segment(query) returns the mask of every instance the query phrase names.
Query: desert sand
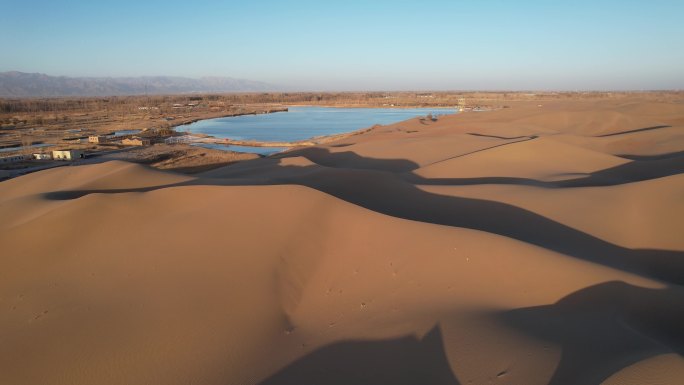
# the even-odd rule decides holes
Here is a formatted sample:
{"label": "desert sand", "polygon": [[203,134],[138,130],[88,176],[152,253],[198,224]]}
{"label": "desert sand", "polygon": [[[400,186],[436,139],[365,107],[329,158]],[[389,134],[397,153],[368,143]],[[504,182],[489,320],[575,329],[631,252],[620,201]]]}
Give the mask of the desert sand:
{"label": "desert sand", "polygon": [[0,183],[0,384],[199,384],[203,385],[470,384],[684,384],[684,101],[659,102],[635,99],[520,103],[505,109],[445,116],[436,121],[414,119],[322,145],[246,161],[190,176],[119,161],[46,170]]}

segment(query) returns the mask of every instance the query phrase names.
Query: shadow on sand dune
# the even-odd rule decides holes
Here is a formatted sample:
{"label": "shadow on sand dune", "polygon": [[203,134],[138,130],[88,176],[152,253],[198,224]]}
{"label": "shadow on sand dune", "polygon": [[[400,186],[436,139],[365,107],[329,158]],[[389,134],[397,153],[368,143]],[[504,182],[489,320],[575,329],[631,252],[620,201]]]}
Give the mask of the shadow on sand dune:
{"label": "shadow on sand dune", "polygon": [[500,136],[494,135],[482,134],[478,133],[468,132],[467,134],[472,136],[493,138],[505,140],[524,139],[534,139],[538,137],[539,136],[534,135],[530,136],[526,135],[521,136],[509,137]]}
{"label": "shadow on sand dune", "polygon": [[[370,169],[310,166],[281,166],[278,159],[269,158],[250,161],[220,169],[218,174],[211,172],[200,178],[181,183],[151,187],[115,190],[83,191],[57,191],[44,194],[45,198],[54,200],[75,199],[91,193],[145,192],[162,188],[197,185],[261,185],[298,184],[321,191],[346,201],[384,214],[416,221],[479,230],[512,238],[581,259],[642,275],[678,284],[684,284],[684,252],[678,251],[647,249],[632,249],[619,246],[567,226],[535,213],[512,205],[488,200],[447,196],[427,192],[406,181],[402,175],[371,169],[378,166],[384,169],[404,169],[407,164],[415,164],[407,160],[367,159],[350,152],[340,154],[331,154],[326,163],[337,165],[338,162],[365,165]],[[662,160],[634,162],[592,174],[589,178],[594,180],[594,185],[600,185],[607,180],[615,180],[619,174],[625,177],[633,172],[645,178],[653,173],[659,175],[658,166]],[[314,154],[310,160],[324,160],[328,151],[323,149],[312,149],[306,152],[295,152],[290,155]],[[684,158],[675,158],[676,165],[669,169],[668,174],[680,173],[684,168]],[[460,185],[463,181],[458,179],[442,179],[439,184]],[[415,184],[429,184],[429,180],[410,178]],[[554,187],[573,185],[569,182],[554,183]]]}
{"label": "shadow on sand dune", "polygon": [[[274,178],[274,183],[295,183],[310,187],[372,210],[397,217],[431,223],[480,230],[513,238],[582,259],[680,284],[684,283],[684,252],[663,250],[631,249],[618,246],[554,221],[530,211],[515,206],[493,201],[447,196],[426,192],[390,173],[371,170],[354,170],[334,168],[321,170],[314,174],[308,174],[304,177]],[[634,170],[627,168],[616,171],[597,172],[592,177],[597,185],[606,179],[616,179],[615,173],[625,176]],[[657,167],[652,169],[640,162],[635,168],[643,167],[641,176],[647,177],[649,171],[658,174]],[[676,160],[683,166],[669,169],[670,174],[681,173],[684,168],[684,158]],[[354,163],[360,163],[362,158],[354,154],[345,157],[359,157]],[[459,179],[452,179],[449,184],[459,185]],[[418,185],[422,181],[413,179]]]}
{"label": "shadow on sand dune", "polygon": [[[288,156],[312,155],[310,160],[330,165],[282,166],[276,157],[246,162],[207,173],[187,182],[140,188],[105,190],[58,191],[46,193],[44,198],[57,200],[76,199],[92,193],[109,193],[144,192],[173,187],[207,185],[269,185],[292,184],[307,186],[368,209],[396,217],[436,224],[480,230],[516,239],[577,258],[677,284],[684,284],[684,251],[631,249],[615,245],[522,208],[494,201],[447,196],[427,192],[406,180],[406,174],[396,174],[386,170],[403,170],[416,164],[408,160],[367,159],[353,153],[333,154],[319,150],[293,153]],[[491,315],[504,325],[532,337],[554,343],[562,347],[561,359],[550,381],[551,385],[576,384],[597,384],[628,365],[659,354],[674,352],[684,355],[684,310],[681,306],[684,296],[681,286],[674,285],[658,290],[641,288],[618,282],[609,282],[580,290],[551,305],[519,309]],[[445,354],[440,330],[437,326],[422,341],[410,336],[391,340],[338,342],[321,348],[294,362],[262,382],[261,385],[354,384],[433,384],[458,385],[458,367],[453,373]],[[604,186],[626,179],[646,180],[654,177],[681,173],[684,169],[681,155],[638,161],[598,172],[575,181],[548,183],[530,180],[534,184],[557,188],[585,185]],[[443,179],[440,184],[469,184],[460,179]],[[412,178],[411,182],[429,184],[430,180]],[[344,168],[348,164],[367,167]],[[663,172],[663,163],[669,167]]]}
{"label": "shadow on sand dune", "polygon": [[387,171],[392,172],[407,172],[415,169],[419,166],[414,162],[404,159],[379,159],[362,157],[351,151],[335,152],[331,152],[324,148],[310,147],[275,156],[272,158],[284,158],[296,156],[301,156],[306,158],[319,165],[334,168],[366,169]]}
{"label": "shadow on sand dune", "polygon": [[408,173],[402,177],[413,184],[432,185],[457,185],[500,184],[509,184],[533,186],[551,188],[594,187],[603,187],[650,180],[684,173],[684,151],[676,153],[647,157],[621,155],[621,157],[634,161],[602,170],[577,178],[550,182],[527,178],[509,177],[450,178],[423,178],[417,175]]}
{"label": "shadow on sand dune", "polygon": [[616,136],[634,133],[648,131],[672,127],[668,125],[658,125],[660,126],[655,126],[636,129],[619,132],[607,134],[599,135],[595,136],[597,137],[607,137]]}
{"label": "shadow on sand dune", "polygon": [[259,385],[338,385],[361,384],[388,385],[413,385],[417,384],[434,385],[458,385],[445,354],[440,327],[435,327],[421,340],[411,336],[391,340],[371,341],[352,341],[335,343],[321,348],[294,362],[264,381]]}
{"label": "shadow on sand dune", "polygon": [[[417,163],[404,159],[376,159],[363,157],[351,151],[339,152],[331,152],[324,148],[317,148],[313,147],[280,155],[274,158],[284,158],[296,156],[302,156],[320,165],[332,168],[345,168],[384,171],[403,174],[397,175],[414,184],[437,185],[511,184],[527,185],[552,188],[557,187],[592,187],[611,186],[654,179],[684,173],[684,152],[651,156],[636,156],[622,155],[622,157],[633,161],[628,163],[595,172],[582,177],[560,181],[549,182],[526,178],[504,177],[458,178],[423,178],[409,172],[420,167]],[[532,136],[519,141],[508,142],[447,159],[451,159],[499,147],[537,138]]]}
{"label": "shadow on sand dune", "polygon": [[96,190],[64,190],[47,192],[42,195],[45,199],[52,200],[71,200],[80,198],[92,194],[116,194],[136,192],[140,193],[145,192],[153,191],[161,189],[189,185],[187,181],[179,183],[170,184],[153,186],[136,188],[108,189]]}
{"label": "shadow on sand dune", "polygon": [[561,359],[549,385],[580,384],[599,384],[611,375],[629,365],[659,354],[672,353],[684,354],[684,309],[681,305],[684,301],[684,291],[677,286],[664,289],[646,289],[619,282],[608,282],[583,289],[569,295],[552,305],[518,309],[499,314],[497,318],[505,325],[521,331],[530,336],[559,345],[562,349]]}
{"label": "shadow on sand dune", "polygon": [[[559,346],[561,350],[560,360],[550,380],[549,385],[589,384],[598,385],[615,373],[635,363],[658,355],[671,353],[684,354],[684,309],[680,306],[684,298],[684,289],[675,286],[664,289],[647,289],[616,281],[599,284],[577,291],[550,305],[517,309],[500,313],[484,314],[487,318],[492,317],[505,327],[519,331],[527,336]],[[390,340],[337,342],[321,348],[295,361],[259,384],[262,385],[301,385],[318,384],[335,385],[358,384],[401,384],[458,385],[458,368],[452,368],[446,356],[440,327],[436,326],[421,341],[411,336]]]}
{"label": "shadow on sand dune", "polygon": [[634,155],[624,154],[616,155],[626,159],[638,161],[649,161],[667,159],[676,158],[680,158],[684,157],[684,151],[677,152],[669,153],[654,155]]}

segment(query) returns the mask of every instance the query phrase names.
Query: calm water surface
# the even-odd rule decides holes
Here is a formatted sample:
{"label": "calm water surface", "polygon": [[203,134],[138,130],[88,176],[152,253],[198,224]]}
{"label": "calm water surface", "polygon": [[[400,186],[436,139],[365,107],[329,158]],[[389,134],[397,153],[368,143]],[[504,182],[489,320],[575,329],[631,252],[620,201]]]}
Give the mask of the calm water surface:
{"label": "calm water surface", "polygon": [[[200,121],[177,128],[181,131],[185,131],[210,135],[217,138],[228,138],[238,140],[275,141],[288,142],[308,139],[314,137],[344,133],[370,127],[376,124],[387,125],[419,116],[424,116],[430,113],[434,116],[455,113],[456,109],[434,108],[397,109],[383,108],[338,108],[316,107],[291,107],[288,112],[220,118]],[[210,145],[214,148],[264,154],[281,151],[282,149],[234,146]]]}

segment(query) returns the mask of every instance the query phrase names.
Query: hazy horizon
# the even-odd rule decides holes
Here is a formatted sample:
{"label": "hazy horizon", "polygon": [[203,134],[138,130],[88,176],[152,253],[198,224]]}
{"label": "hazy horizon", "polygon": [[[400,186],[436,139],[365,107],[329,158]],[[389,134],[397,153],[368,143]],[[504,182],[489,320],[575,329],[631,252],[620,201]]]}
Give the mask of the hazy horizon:
{"label": "hazy horizon", "polygon": [[603,1],[598,4],[582,0],[572,4],[541,1],[429,1],[418,4],[399,4],[383,0],[368,4],[358,1],[331,4],[308,1],[281,2],[261,1],[245,3],[185,2],[147,2],[141,5],[128,0],[110,4],[70,1],[59,4],[43,1],[25,2],[9,1],[0,17],[0,41],[4,49],[0,70],[44,73],[51,76],[106,77],[175,76],[195,78],[218,76],[265,82],[291,91],[438,90],[572,91],[577,90],[655,90],[684,88],[684,51],[679,48],[684,32],[684,4],[676,1],[655,1],[645,4],[635,1]]}

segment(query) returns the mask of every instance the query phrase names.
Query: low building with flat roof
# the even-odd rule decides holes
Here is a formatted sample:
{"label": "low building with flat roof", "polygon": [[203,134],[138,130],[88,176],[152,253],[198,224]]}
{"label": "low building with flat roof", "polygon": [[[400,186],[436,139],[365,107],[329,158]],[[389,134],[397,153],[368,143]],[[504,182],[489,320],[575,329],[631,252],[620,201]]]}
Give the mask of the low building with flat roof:
{"label": "low building with flat roof", "polygon": [[108,139],[106,136],[98,135],[92,135],[88,137],[88,142],[91,143],[103,143],[108,141]]}
{"label": "low building with flat roof", "polygon": [[42,160],[50,160],[52,159],[52,155],[48,153],[34,153],[33,155],[33,159]]}
{"label": "low building with flat roof", "polygon": [[63,160],[72,161],[81,158],[85,158],[84,150],[64,149],[66,150],[56,150],[52,151],[52,155],[53,159],[58,160]]}
{"label": "low building with flat roof", "polygon": [[135,146],[149,146],[151,143],[150,139],[137,137],[133,137],[131,138],[127,138],[122,140],[122,144],[124,145]]}

